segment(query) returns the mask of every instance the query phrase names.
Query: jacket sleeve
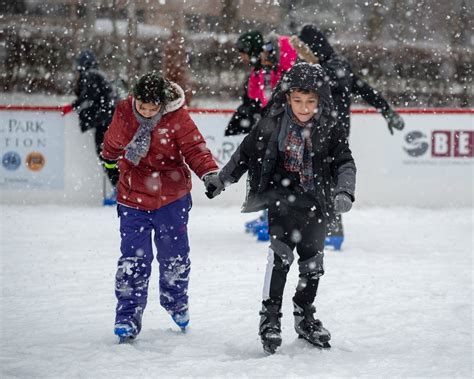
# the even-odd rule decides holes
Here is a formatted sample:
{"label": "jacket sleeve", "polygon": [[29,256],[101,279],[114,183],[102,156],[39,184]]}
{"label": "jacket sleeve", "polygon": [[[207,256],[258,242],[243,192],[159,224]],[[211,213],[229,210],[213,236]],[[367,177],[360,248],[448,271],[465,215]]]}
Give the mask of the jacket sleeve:
{"label": "jacket sleeve", "polygon": [[356,75],[353,75],[353,79],[352,92],[357,95],[360,95],[367,103],[375,108],[380,112],[388,110],[390,107],[387,101],[372,87],[366,82]]}
{"label": "jacket sleeve", "polygon": [[331,135],[331,141],[329,151],[330,158],[332,158],[332,169],[331,171],[335,173],[335,194],[344,192],[350,195],[353,202],[355,199],[356,168],[352,153],[349,147],[348,141],[343,129],[337,125],[333,127]]}
{"label": "jacket sleeve", "polygon": [[123,153],[125,147],[129,142],[124,134],[125,132],[125,121],[122,110],[122,106],[118,105],[115,110],[111,123],[108,128],[104,136],[104,140],[101,155],[102,158],[109,161],[117,161]]}
{"label": "jacket sleeve", "polygon": [[250,157],[256,153],[256,142],[258,126],[256,126],[251,131],[243,140],[231,157],[229,161],[222,169],[219,174],[219,176],[223,183],[228,184],[237,182],[249,168]]}
{"label": "jacket sleeve", "polygon": [[176,128],[176,136],[178,145],[181,152],[184,157],[185,161],[197,176],[202,179],[206,174],[218,171],[218,166],[213,157],[211,152],[207,147],[204,138],[193,121],[190,117],[187,111],[181,108],[181,109],[175,112],[181,112],[180,117],[179,128]]}

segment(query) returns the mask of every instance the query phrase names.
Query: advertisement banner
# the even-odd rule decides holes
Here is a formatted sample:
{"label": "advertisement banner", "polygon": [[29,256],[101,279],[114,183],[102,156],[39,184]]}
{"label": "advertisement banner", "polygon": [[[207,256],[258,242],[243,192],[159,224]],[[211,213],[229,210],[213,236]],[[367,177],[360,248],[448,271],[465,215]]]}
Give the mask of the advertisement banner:
{"label": "advertisement banner", "polygon": [[64,140],[64,117],[58,112],[11,111],[5,110],[0,113],[0,155],[2,159],[2,165],[0,169],[0,189],[62,189],[64,185],[64,161],[65,157]]}

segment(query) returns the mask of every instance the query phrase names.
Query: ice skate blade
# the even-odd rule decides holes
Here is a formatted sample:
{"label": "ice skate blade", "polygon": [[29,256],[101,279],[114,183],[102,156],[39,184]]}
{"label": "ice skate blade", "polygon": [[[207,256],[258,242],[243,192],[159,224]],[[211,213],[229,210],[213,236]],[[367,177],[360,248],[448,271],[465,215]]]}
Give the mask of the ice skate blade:
{"label": "ice skate blade", "polygon": [[119,336],[118,339],[118,343],[121,344],[130,344],[136,339],[133,337],[125,337]]}
{"label": "ice skate blade", "polygon": [[268,354],[269,355],[273,355],[276,351],[279,346],[272,344],[262,344],[264,352]]}
{"label": "ice skate blade", "polygon": [[331,347],[331,346],[328,341],[322,342],[321,340],[320,342],[312,341],[309,339],[301,335],[297,335],[299,339],[303,339],[311,344],[316,347],[322,349],[330,349]]}

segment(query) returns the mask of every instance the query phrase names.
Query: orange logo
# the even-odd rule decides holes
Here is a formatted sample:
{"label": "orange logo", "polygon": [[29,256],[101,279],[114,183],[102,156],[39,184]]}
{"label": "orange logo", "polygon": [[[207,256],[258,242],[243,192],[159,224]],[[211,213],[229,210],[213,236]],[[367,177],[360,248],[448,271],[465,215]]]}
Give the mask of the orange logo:
{"label": "orange logo", "polygon": [[37,152],[31,152],[26,158],[26,166],[32,171],[39,171],[44,167],[45,163],[45,159],[43,155],[41,153]]}

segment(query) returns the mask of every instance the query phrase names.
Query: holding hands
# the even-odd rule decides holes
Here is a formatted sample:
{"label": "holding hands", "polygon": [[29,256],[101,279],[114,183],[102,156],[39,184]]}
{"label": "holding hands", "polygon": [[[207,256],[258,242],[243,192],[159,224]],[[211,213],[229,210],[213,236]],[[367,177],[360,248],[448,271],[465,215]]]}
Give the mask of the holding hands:
{"label": "holding hands", "polygon": [[211,199],[217,196],[224,190],[225,190],[225,185],[221,180],[219,177],[218,173],[214,172],[215,173],[210,173],[204,176],[203,181],[204,179],[204,183],[206,190],[206,196],[210,199]]}

